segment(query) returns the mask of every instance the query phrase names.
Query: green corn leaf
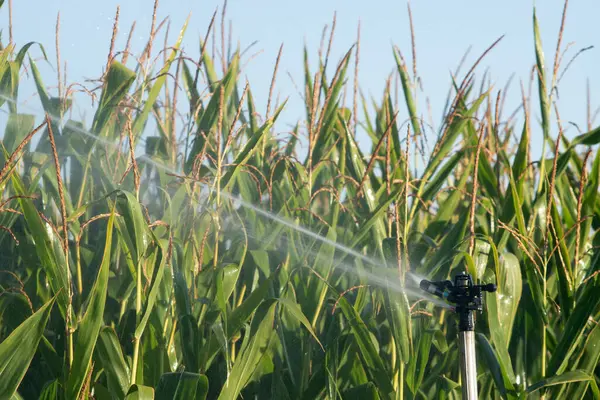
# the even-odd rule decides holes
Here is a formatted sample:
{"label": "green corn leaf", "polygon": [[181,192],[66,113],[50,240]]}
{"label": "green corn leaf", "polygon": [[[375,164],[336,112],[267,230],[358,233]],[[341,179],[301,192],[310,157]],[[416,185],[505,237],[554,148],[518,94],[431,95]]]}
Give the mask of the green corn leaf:
{"label": "green corn leaf", "polygon": [[2,96],[0,102],[1,105],[7,102],[6,98],[10,99],[8,102],[8,107],[11,113],[17,113],[17,105],[16,100],[18,96],[19,72],[20,65],[12,61],[6,62],[6,68],[3,75],[0,75],[0,93]]}
{"label": "green corn leaf", "polygon": [[373,382],[369,382],[354,387],[343,392],[341,397],[344,399],[353,399],[376,400],[380,399],[376,386]]}
{"label": "green corn leaf", "polygon": [[[594,210],[598,204],[598,190],[600,187],[600,154],[598,151],[594,159],[592,167],[589,174],[588,183],[584,189],[582,206],[581,211],[581,216],[599,214]],[[580,234],[582,238],[589,237],[593,220],[590,219],[583,222],[581,226],[581,230]],[[578,263],[575,266],[574,276],[577,280],[581,274]],[[583,254],[586,241],[584,240],[580,245],[580,254]],[[574,260],[576,264],[578,260]]]}
{"label": "green corn leaf", "polygon": [[460,160],[462,160],[465,154],[464,150],[462,150],[457,152],[453,155],[449,159],[438,172],[435,177],[430,180],[427,184],[423,191],[421,199],[425,202],[433,199],[435,195],[437,195],[444,184],[450,175],[455,169]]}
{"label": "green corn leaf", "polygon": [[256,112],[256,108],[253,96],[252,91],[251,89],[248,89],[247,98],[248,115],[249,121],[249,126],[250,132],[257,132],[259,128],[258,127],[258,123],[257,118],[255,112]]}
{"label": "green corn leaf", "polygon": [[[326,101],[319,116],[317,124],[321,124],[321,130],[315,134],[316,140],[312,149],[314,159],[324,159],[326,148],[330,146],[330,141],[333,131],[332,126],[336,124],[339,110],[338,103],[338,97],[339,97],[345,82],[345,76],[348,66],[352,49],[350,49],[343,58],[337,68],[337,72],[332,81],[329,90],[323,86],[322,88],[326,95]],[[323,79],[326,79],[323,74]]]}
{"label": "green corn leaf", "polygon": [[[400,139],[400,134],[397,123],[391,124],[391,129],[390,133],[392,142],[391,158],[391,162],[395,165],[402,157],[402,149]],[[385,121],[386,125],[390,123],[393,116],[395,112],[394,105],[392,99],[391,93],[388,92],[386,98],[387,113],[386,114],[387,116]],[[399,168],[399,171],[405,171],[405,165],[403,165],[402,168]],[[381,134],[382,137],[385,132],[384,130]]]}
{"label": "green corn leaf", "polygon": [[[251,250],[250,253],[253,265],[253,267],[258,268],[267,278],[270,274],[270,266],[271,268],[269,257],[269,253],[264,250]],[[280,229],[274,230],[280,235]]]}
{"label": "green corn leaf", "polygon": [[[27,198],[18,198],[28,229],[35,238],[35,251],[46,274],[49,278],[48,280],[53,293],[58,295],[58,306],[64,319],[66,319],[69,301],[68,296],[68,271],[65,270],[64,254],[61,249],[58,253],[54,250],[61,247],[58,243],[60,239],[55,236],[54,232],[42,219],[35,208],[31,199]],[[26,196],[29,194],[25,190],[19,176],[12,174],[12,185],[17,195]]]}
{"label": "green corn leaf", "polygon": [[127,394],[124,400],[154,400],[154,389],[151,387],[140,385],[132,385],[129,389]]}
{"label": "green corn leaf", "polygon": [[108,226],[106,232],[106,238],[103,256],[96,280],[93,287],[90,292],[87,308],[78,328],[75,334],[74,357],[72,366],[66,386],[66,392],[67,398],[78,398],[88,375],[88,372],[91,366],[92,357],[103,321],[107,292],[108,281],[111,258],[112,239],[114,218],[114,210],[108,221]]}
{"label": "green corn leaf", "polygon": [[376,232],[385,233],[385,229],[382,224],[383,224],[382,218],[386,211],[388,211],[389,206],[404,189],[400,188],[390,195],[386,200],[381,202],[361,227],[360,232],[354,236],[352,242],[349,247],[352,248],[356,248],[361,241],[366,237],[367,237],[372,227]]}
{"label": "green corn leaf", "polygon": [[111,394],[108,389],[101,384],[100,383],[96,383],[93,387],[94,395],[95,399],[100,400],[112,400],[113,398]]}
{"label": "green corn leaf", "polygon": [[176,55],[180,48],[189,20],[188,16],[181,30],[177,41],[173,47],[168,57],[166,62],[160,71],[157,78],[154,80],[148,96],[140,113],[137,115],[132,127],[133,132],[136,136],[140,134],[144,125],[145,124],[152,109],[168,76],[168,72],[174,60]]}
{"label": "green corn leaf", "polygon": [[414,134],[416,137],[421,136],[421,131],[420,120],[417,114],[415,102],[413,97],[411,80],[406,66],[402,59],[399,49],[395,49],[394,54],[398,71],[400,76],[407,109],[410,116]]}
{"label": "green corn leaf", "polygon": [[[386,310],[397,350],[399,359],[405,363],[409,362],[414,354],[412,346],[413,344],[412,329],[410,315],[410,306],[406,294],[396,289],[401,284],[399,274],[397,270],[393,268],[387,269],[385,278],[388,283],[385,287],[384,301],[386,306]],[[392,265],[397,264],[398,256],[396,249],[396,238],[389,238],[384,240],[382,246],[385,259],[388,265]],[[411,384],[415,383],[414,374],[409,377],[412,379]],[[388,284],[392,282],[397,282],[396,285]]]}
{"label": "green corn leaf", "polygon": [[119,341],[115,331],[109,327],[103,327],[100,332],[98,339],[96,351],[101,361],[108,379],[108,389],[113,397],[120,398],[124,398],[129,386],[129,367],[125,361]]}
{"label": "green corn leaf", "polygon": [[351,306],[345,298],[338,295],[339,300],[338,305],[342,311],[351,328],[356,341],[360,349],[360,355],[364,362],[373,380],[377,385],[380,395],[384,398],[390,398],[394,392],[389,375],[387,373],[384,364],[375,347],[370,334],[358,312]]}
{"label": "green corn leaf", "polygon": [[154,260],[153,272],[148,294],[144,305],[141,319],[135,330],[135,338],[140,339],[146,327],[148,321],[156,303],[164,273],[166,261],[162,244],[155,238],[156,246],[154,250],[154,257],[149,258]]}
{"label": "green corn leaf", "polygon": [[[501,218],[506,224],[516,219],[518,231],[517,232],[524,237],[528,237],[528,233],[526,229],[525,220],[523,212],[522,201],[521,195],[519,190],[522,186],[522,182],[516,182],[512,170],[508,170],[509,180],[509,191],[507,195],[507,199],[501,211]],[[503,251],[505,240],[508,236],[510,232],[508,230],[504,231],[498,230],[496,235],[498,246]]]}
{"label": "green corn leaf", "polygon": [[581,145],[580,144],[588,146],[592,146],[600,143],[600,126],[590,131],[581,135],[577,136],[571,141],[571,146]]}
{"label": "green corn leaf", "polygon": [[477,342],[482,355],[486,362],[484,364],[492,375],[496,388],[501,395],[506,396],[509,390],[513,389],[512,385],[501,366],[500,361],[492,346],[484,335],[477,333],[476,336]]}
{"label": "green corn leaf", "polygon": [[[436,144],[436,149],[433,153],[427,165],[418,188],[417,197],[422,194],[426,185],[444,159],[451,150],[457,138],[463,131],[469,122],[471,117],[475,114],[483,102],[487,97],[489,93],[486,92],[474,101],[470,108],[460,112],[459,116],[455,116],[449,125],[445,133]],[[410,214],[412,217],[421,206],[422,208],[422,203],[418,201],[411,206]]]}
{"label": "green corn leaf", "polygon": [[[2,139],[2,143],[8,153],[12,153],[25,137],[33,130],[35,119],[33,115],[11,113],[8,117],[7,123],[4,131],[4,135]],[[0,160],[3,165],[6,161],[4,154],[0,154]],[[30,149],[31,145],[29,144],[24,148],[24,152],[26,152]]]}
{"label": "green corn leaf", "polygon": [[59,380],[55,380],[50,383],[45,385],[44,389],[42,391],[38,400],[63,400],[63,389],[60,384]]}
{"label": "green corn leaf", "polygon": [[[517,307],[513,304],[507,304],[499,305],[498,297],[488,296],[488,311],[487,315],[490,328],[490,333],[501,369],[505,378],[505,386],[511,388],[515,381],[515,376],[509,352],[508,353],[509,338],[505,333],[509,332],[503,324],[510,323],[514,318],[513,310]],[[513,302],[520,298],[521,287],[513,289],[507,287],[508,283],[513,283],[518,286],[520,281],[520,269],[514,257],[501,261],[496,247],[492,243],[491,248],[491,261],[494,268],[495,274],[488,273],[484,279],[489,282],[497,279],[498,284],[503,286],[504,293],[508,296],[513,296]]]}
{"label": "green corn leaf", "polygon": [[225,302],[227,302],[231,295],[234,289],[241,271],[240,266],[235,264],[231,264],[222,268],[220,276],[220,279],[217,279],[217,290],[219,293],[217,297],[218,298],[219,306],[225,311]]}
{"label": "green corn leaf", "polygon": [[117,61],[113,61],[108,70],[106,76],[106,82],[99,100],[99,105],[96,111],[92,125],[92,132],[99,136],[102,133],[118,109],[117,105],[124,99],[135,79],[135,73]]}
{"label": "green corn leaf", "polygon": [[37,90],[37,93],[39,97],[43,107],[45,111],[50,113],[53,115],[50,104],[50,97],[47,92],[37,65],[29,55],[29,62],[32,73]]}
{"label": "green corn leaf", "polygon": [[[482,190],[486,197],[493,201],[497,201],[500,197],[498,189],[499,185],[496,179],[496,176],[493,170],[487,157],[482,157],[480,156],[479,160],[478,173],[478,177]],[[477,137],[475,134],[473,136]]]}
{"label": "green corn leaf", "polygon": [[285,103],[278,108],[273,116],[258,130],[246,144],[242,150],[240,151],[232,165],[223,176],[221,180],[221,185],[222,189],[227,190],[233,182],[235,177],[239,172],[240,169],[258,149],[258,145],[266,134],[269,132],[285,105]]}
{"label": "green corn leaf", "polygon": [[433,337],[433,332],[422,331],[415,343],[415,352],[410,359],[407,374],[407,382],[412,393],[417,393],[423,381],[429,360]]}
{"label": "green corn leaf", "polygon": [[217,304],[220,310],[224,325],[224,330],[227,331],[227,315],[228,313],[227,302],[234,289],[240,273],[240,266],[233,264],[224,267],[216,274],[216,290]]}
{"label": "green corn leaf", "polygon": [[583,333],[585,326],[591,315],[596,309],[600,303],[600,289],[596,283],[585,286],[575,308],[566,323],[565,327],[549,361],[547,375],[550,376],[563,373],[567,367],[571,356],[575,350],[576,346],[579,342],[579,338]]}
{"label": "green corn leaf", "polygon": [[182,315],[191,314],[192,308],[190,299],[189,290],[183,272],[178,259],[178,261],[174,262],[173,267],[174,274],[173,279],[174,294],[178,313],[178,315]]}
{"label": "green corn leaf", "polygon": [[588,373],[584,371],[580,370],[575,370],[566,372],[560,375],[555,376],[540,381],[532,385],[527,388],[527,393],[532,393],[541,389],[552,386],[557,385],[574,382],[593,381],[594,377]]}
{"label": "green corn leaf", "polygon": [[306,317],[303,313],[299,305],[288,298],[279,298],[278,301],[289,313],[291,315],[299,321],[308,330],[311,335],[319,345],[323,351],[324,350],[323,346],[319,340],[313,328],[310,323]]}
{"label": "green corn leaf", "polygon": [[[264,281],[247,297],[243,303],[229,313],[227,324],[228,329],[227,338],[229,341],[233,336],[233,335],[239,332],[247,321],[251,318],[253,313],[265,299],[269,293],[269,289],[279,273],[272,273],[268,279]],[[218,353],[220,346],[219,342],[213,335],[208,342],[206,351],[203,351],[203,359],[210,362],[214,356]]]}
{"label": "green corn leaf", "polygon": [[457,208],[462,200],[463,192],[472,169],[473,165],[469,163],[456,186],[456,190],[453,190],[449,196],[441,205],[439,210],[434,219],[430,221],[424,232],[423,238],[432,238],[433,244],[421,243],[416,244],[410,253],[412,260],[418,265],[427,252],[437,251],[434,240],[438,240],[446,234],[445,227],[448,226],[452,218],[457,214]]}
{"label": "green corn leaf", "polygon": [[[365,159],[361,151],[346,122],[340,118],[340,121],[344,129],[345,141],[347,147],[345,151],[347,159],[346,164],[351,175],[358,181],[362,180],[367,168],[364,161]],[[360,200],[365,204],[367,211],[374,212],[378,207],[371,181],[368,177],[363,184],[364,200]],[[385,226],[382,220],[378,218],[371,221],[374,226],[375,242],[380,243],[385,236]],[[366,233],[367,229],[361,230]]]}
{"label": "green corn leaf", "polygon": [[48,61],[47,56],[44,46],[40,43],[36,42],[29,42],[24,45],[21,48],[17,54],[15,60],[20,69],[23,63],[23,61],[29,50],[33,45],[38,45],[44,59],[44,60]]}
{"label": "green corn leaf", "polygon": [[[600,326],[596,326],[589,334],[586,341],[583,358],[577,368],[591,375],[598,364],[600,357]],[[583,398],[583,397],[589,386],[589,382],[583,382],[570,385],[571,389],[566,398]]]}
{"label": "green corn leaf", "polygon": [[118,191],[116,205],[117,211],[122,217],[122,223],[121,218],[117,219],[117,227],[123,239],[126,243],[131,252],[132,261],[134,265],[138,265],[143,257],[150,242],[151,237],[149,233],[144,215],[140,204],[132,193],[125,191]]}
{"label": "green corn leaf", "polygon": [[219,396],[219,400],[233,400],[237,399],[241,391],[247,384],[252,375],[258,366],[262,358],[266,353],[270,344],[273,331],[273,324],[275,315],[276,303],[272,301],[266,301],[256,313],[252,321],[250,329],[246,334],[249,339],[246,346],[242,349],[239,356],[234,364],[230,374],[221,391]]}
{"label": "green corn leaf", "polygon": [[199,370],[198,360],[198,352],[199,332],[195,318],[190,315],[183,315],[179,320],[179,331],[181,339],[181,350],[183,354],[183,363],[186,368],[186,370],[191,372]]}
{"label": "green corn leaf", "polygon": [[308,51],[306,44],[303,49],[303,68],[305,85],[304,89],[304,93],[306,97],[306,114],[307,120],[310,124],[314,124],[312,113],[313,107],[313,85],[312,76],[310,71]]}
{"label": "green corn leaf", "polygon": [[521,271],[517,257],[510,253],[505,253],[500,256],[499,264],[496,269],[495,280],[497,287],[497,292],[487,295],[486,300],[486,304],[488,308],[488,315],[496,316],[498,320],[498,325],[495,329],[501,329],[506,344],[510,343],[515,318],[521,298],[522,287]]}
{"label": "green corn leaf", "polygon": [[422,186],[426,183],[428,178],[433,175],[434,172],[453,147],[457,137],[463,132],[469,122],[471,117],[476,113],[481,105],[485,100],[489,93],[486,92],[474,101],[469,109],[464,110],[460,115],[455,117],[451,124],[448,128],[445,136],[441,138],[441,142],[436,144],[438,150],[434,153],[432,158],[427,165]]}
{"label": "green corn leaf", "polygon": [[562,225],[560,216],[556,206],[556,202],[552,202],[551,207],[551,216],[553,224],[552,233],[553,239],[550,243],[558,247],[556,252],[555,250],[553,257],[559,278],[558,285],[559,293],[559,297],[561,301],[561,311],[565,319],[569,317],[572,311],[573,305],[573,283],[574,281],[572,269],[571,256],[565,240],[564,230]]}
{"label": "green corn leaf", "polygon": [[[231,94],[235,87],[236,80],[239,72],[239,55],[237,52],[230,63],[229,68],[224,78],[217,84],[207,105],[202,111],[198,118],[196,136],[186,163],[186,171],[190,171],[197,154],[202,150],[202,133],[208,135],[217,123],[219,116],[221,103],[225,107],[229,102]],[[222,131],[216,134],[222,135]]]}
{"label": "green corn leaf", "polygon": [[156,388],[155,400],[185,400],[189,399],[198,400],[202,400],[206,398],[208,387],[208,381],[206,376],[194,373],[187,372],[177,373],[167,373],[162,375]]}
{"label": "green corn leaf", "polygon": [[0,378],[0,398],[5,399],[11,398],[15,393],[21,381],[25,375],[34,356],[40,340],[41,339],[52,308],[56,299],[56,295],[35,313],[16,328],[5,340],[0,343]]}
{"label": "green corn leaf", "polygon": [[523,192],[523,187],[525,182],[525,178],[523,175],[527,168],[527,155],[529,151],[530,143],[529,135],[529,131],[525,123],[522,131],[521,138],[517,151],[515,155],[512,167],[512,174],[517,184],[517,191],[520,197],[522,196]]}
{"label": "green corn leaf", "polygon": [[209,383],[208,379],[205,375],[201,375],[197,385],[196,393],[196,397],[195,400],[206,400],[206,399],[208,395],[209,387]]}
{"label": "green corn leaf", "polygon": [[446,269],[442,269],[442,265],[449,263],[453,256],[453,252],[458,249],[465,234],[469,220],[468,212],[459,213],[460,217],[456,224],[453,225],[449,231],[443,238],[441,242],[431,258],[428,258],[426,263],[423,268],[416,270],[421,273],[427,273],[433,280],[441,279],[450,272]]}
{"label": "green corn leaf", "polygon": [[[218,81],[217,75],[214,67],[214,63],[208,51],[201,50],[207,45],[203,40],[200,40],[200,52],[202,55],[202,62],[205,71],[208,84],[208,88],[210,89],[211,93],[215,93],[216,85]],[[232,61],[230,64],[234,62]]]}
{"label": "green corn leaf", "polygon": [[182,64],[183,70],[183,75],[184,79],[183,80],[190,104],[190,111],[191,113],[195,112],[197,107],[199,106],[200,98],[197,87],[194,86],[194,78],[185,60]]}
{"label": "green corn leaf", "polygon": [[[329,279],[332,272],[334,260],[335,248],[329,243],[335,243],[337,238],[336,230],[330,228],[325,237],[327,241],[322,243],[317,254],[312,268],[325,280]],[[307,314],[312,315],[312,325],[316,326],[318,316],[320,316],[327,291],[327,287],[323,281],[312,274],[308,279],[308,289],[306,306],[311,306],[310,311],[307,310]]]}
{"label": "green corn leaf", "polygon": [[[327,372],[327,386],[326,388],[329,398],[336,398],[339,392],[339,388],[338,383],[339,375],[338,373],[340,357],[338,337],[339,337],[339,327],[333,323],[327,334],[325,341],[325,369]],[[289,356],[285,357],[289,360]]]}
{"label": "green corn leaf", "polygon": [[26,295],[19,293],[13,293],[3,290],[0,296],[0,325],[7,331],[12,331],[15,329],[28,318],[32,315],[33,311],[30,307],[30,304]]}

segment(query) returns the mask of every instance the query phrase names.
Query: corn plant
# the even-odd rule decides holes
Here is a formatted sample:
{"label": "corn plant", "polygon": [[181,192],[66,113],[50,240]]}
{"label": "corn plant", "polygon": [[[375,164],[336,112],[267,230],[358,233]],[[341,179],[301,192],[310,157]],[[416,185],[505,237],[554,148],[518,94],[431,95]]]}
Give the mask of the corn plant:
{"label": "corn plant", "polygon": [[[268,106],[261,112],[248,83],[240,80],[247,56],[241,49],[211,57],[209,35],[200,41],[201,58],[193,60],[180,49],[186,28],[153,59],[153,42],[165,29],[154,17],[147,47],[137,59],[111,48],[98,88],[88,93],[96,98],[93,120],[87,123],[71,117],[75,86],[59,81],[57,92],[48,89],[32,55],[37,51],[46,57],[43,46],[24,45],[18,52],[12,41],[0,50],[0,106],[8,113],[0,157],[0,399],[226,399],[249,398],[304,399],[456,399],[461,395],[456,330],[452,313],[414,295],[417,277],[444,280],[465,269],[479,282],[496,282],[499,291],[486,297],[484,312],[476,320],[480,398],[599,398],[597,364],[600,356],[598,252],[600,155],[591,148],[600,142],[600,130],[587,120],[588,130],[568,141],[553,102],[559,61],[549,74],[544,62],[538,23],[534,13],[536,99],[524,95],[519,117],[502,115],[505,93],[476,80],[477,62],[461,80],[454,80],[441,127],[434,131],[419,111],[417,70],[411,71],[400,49],[394,47],[395,69],[380,99],[365,99],[357,82],[359,46],[352,46],[337,64],[319,50],[317,71],[310,69],[311,50],[306,49],[303,94],[306,112],[290,132],[279,132],[277,122],[286,103],[261,99]],[[25,66],[36,85],[40,112],[33,114],[18,101],[19,82]],[[543,133],[544,151],[541,160],[531,161],[532,131]],[[357,139],[359,129],[370,141],[370,155]],[[530,105],[534,99],[540,106],[541,123]],[[400,96],[392,89],[397,79]]]}

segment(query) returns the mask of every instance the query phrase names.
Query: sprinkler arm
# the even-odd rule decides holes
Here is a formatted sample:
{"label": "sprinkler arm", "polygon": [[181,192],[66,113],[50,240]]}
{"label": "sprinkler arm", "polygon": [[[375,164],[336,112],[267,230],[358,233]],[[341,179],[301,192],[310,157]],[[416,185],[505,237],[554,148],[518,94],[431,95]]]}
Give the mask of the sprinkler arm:
{"label": "sprinkler arm", "polygon": [[482,292],[496,292],[496,284],[473,285],[472,277],[468,274],[462,273],[455,276],[454,284],[451,280],[439,281],[431,281],[423,280],[419,283],[421,289],[442,299],[452,304],[457,313],[472,311],[482,311]]}

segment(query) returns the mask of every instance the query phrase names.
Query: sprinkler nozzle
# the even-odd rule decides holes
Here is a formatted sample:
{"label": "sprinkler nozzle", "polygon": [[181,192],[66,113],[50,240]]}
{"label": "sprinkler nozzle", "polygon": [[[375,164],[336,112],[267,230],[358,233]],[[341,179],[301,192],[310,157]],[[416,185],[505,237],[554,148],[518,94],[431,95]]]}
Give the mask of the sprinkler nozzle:
{"label": "sprinkler nozzle", "polygon": [[494,292],[498,289],[497,288],[496,284],[490,283],[491,284],[483,285],[482,286],[482,290],[488,292]]}
{"label": "sprinkler nozzle", "polygon": [[454,310],[459,316],[459,329],[462,331],[471,331],[474,327],[472,311],[482,311],[482,292],[495,292],[497,288],[493,283],[482,285],[474,285],[471,275],[464,273],[456,275],[453,282],[448,280],[444,281],[435,282],[424,280],[420,281],[420,288],[425,291],[441,298],[452,304]]}
{"label": "sprinkler nozzle", "polygon": [[[422,280],[420,283],[420,288],[425,291],[441,298],[445,298],[447,296],[447,292],[442,289],[446,289],[440,285],[439,286],[439,282],[431,282],[426,280]],[[445,282],[450,282],[451,285],[451,281],[447,281]]]}

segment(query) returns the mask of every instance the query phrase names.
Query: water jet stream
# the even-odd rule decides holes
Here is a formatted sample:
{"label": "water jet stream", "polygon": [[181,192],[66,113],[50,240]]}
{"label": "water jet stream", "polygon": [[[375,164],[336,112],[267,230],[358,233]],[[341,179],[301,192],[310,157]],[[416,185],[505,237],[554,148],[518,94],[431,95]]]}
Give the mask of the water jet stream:
{"label": "water jet stream", "polygon": [[[356,275],[366,278],[367,282],[382,288],[388,287],[397,293],[404,293],[410,298],[418,300],[424,299],[437,306],[448,309],[452,308],[449,304],[421,290],[419,284],[422,278],[410,272],[406,274],[410,278],[410,282],[406,282],[404,286],[395,281],[391,275],[392,269],[379,266],[374,266],[380,271],[383,276],[379,276],[373,272],[364,270],[362,271],[357,271],[355,266],[349,264],[345,261],[334,255],[335,267],[350,273]],[[303,254],[308,254],[316,259],[318,256],[318,251],[302,249]],[[246,235],[260,242],[264,242],[264,238],[256,236],[246,230]],[[289,240],[285,237],[280,237],[279,240],[286,242]],[[276,247],[285,247],[287,243],[282,243]]]}
{"label": "water jet stream", "polygon": [[[273,214],[258,207],[246,201],[239,197],[225,191],[220,191],[221,196],[238,203],[243,207],[253,211],[258,214],[274,222],[285,226],[320,242],[331,246],[343,253],[347,254],[378,268],[387,269],[383,267],[386,263],[382,261],[366,256],[350,248],[328,239],[314,232],[283,217]],[[394,290],[422,298],[426,298],[439,306],[448,308],[447,304],[436,299],[425,296],[423,292],[417,289],[414,290],[406,286],[391,282],[387,279],[376,275],[367,271],[363,271],[366,276],[379,286],[384,287],[389,286]],[[87,130],[72,125],[70,129],[75,132],[90,138],[96,142],[120,151],[118,144],[98,136]],[[166,172],[176,175],[180,175],[180,171],[176,170],[153,159],[144,154],[135,158]],[[39,113],[39,110],[27,105],[19,104],[11,98],[4,95],[0,94],[0,98],[19,106],[26,108],[35,113]],[[358,273],[355,269],[342,260],[336,266],[352,273]],[[62,119],[52,114],[48,114],[50,119],[54,122],[59,123],[63,123]],[[419,279],[408,271],[407,275],[413,280]],[[200,182],[203,186],[208,186],[204,183]],[[418,282],[416,286],[418,289]]]}

